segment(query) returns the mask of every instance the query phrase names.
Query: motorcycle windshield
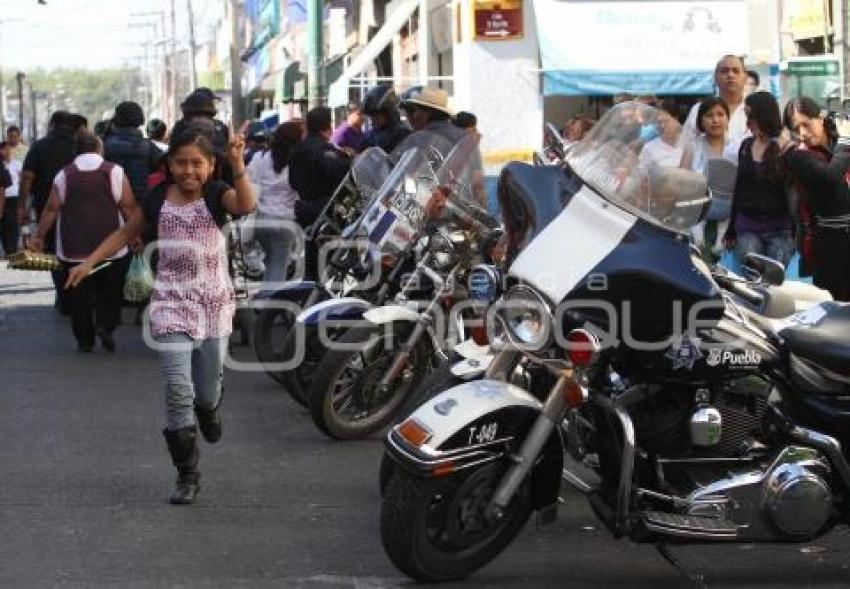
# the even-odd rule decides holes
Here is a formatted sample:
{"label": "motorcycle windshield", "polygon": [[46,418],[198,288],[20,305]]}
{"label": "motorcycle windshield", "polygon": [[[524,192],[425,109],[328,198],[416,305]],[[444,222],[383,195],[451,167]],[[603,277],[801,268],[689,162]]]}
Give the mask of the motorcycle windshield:
{"label": "motorcycle windshield", "polygon": [[612,108],[598,121],[584,139],[571,147],[566,154],[566,161],[577,175],[590,187],[604,198],[639,217],[677,232],[687,231],[704,217],[710,203],[706,180],[703,175],[689,169],[694,156],[695,141],[692,133],[681,125],[675,117],[663,110],[638,102],[626,102]]}
{"label": "motorcycle windshield", "polygon": [[424,149],[415,148],[406,151],[402,154],[382,185],[376,192],[358,223],[355,234],[358,238],[365,238],[383,254],[393,254],[404,250],[412,243],[425,221],[425,206],[437,185],[436,174]]}
{"label": "motorcycle windshield", "polygon": [[467,170],[477,149],[478,138],[470,136],[457,144],[446,156],[435,170],[433,154],[429,148],[415,147],[404,152],[375,196],[358,224],[357,235],[368,239],[383,254],[394,254],[407,248],[420,236],[427,223],[451,224],[462,224],[467,227],[482,230],[499,225],[473,197]]}
{"label": "motorcycle windshield", "polygon": [[[634,335],[646,322],[651,338],[660,330],[664,336],[669,330],[671,317],[658,315],[677,304],[687,313],[695,304],[718,298],[718,290],[709,273],[695,266],[688,240],[682,233],[700,220],[710,200],[706,194],[706,182],[702,176],[673,164],[687,157],[688,141],[675,119],[643,104],[627,103],[614,108],[603,117],[588,137],[568,150],[566,160],[583,185],[565,201],[563,210],[532,238],[514,259],[509,271],[511,277],[534,287],[556,305],[565,300],[612,306],[619,310],[628,303],[628,312],[617,312],[617,320]],[[664,154],[675,144],[683,148],[665,161],[656,157],[653,148]],[[674,142],[660,147],[654,140]],[[644,149],[653,144],[647,156]]]}
{"label": "motorcycle windshield", "polygon": [[361,205],[364,206],[371,202],[376,193],[384,183],[392,170],[393,162],[388,154],[378,147],[370,147],[355,157],[352,163],[351,173],[352,179],[357,189],[357,193],[360,198]]}

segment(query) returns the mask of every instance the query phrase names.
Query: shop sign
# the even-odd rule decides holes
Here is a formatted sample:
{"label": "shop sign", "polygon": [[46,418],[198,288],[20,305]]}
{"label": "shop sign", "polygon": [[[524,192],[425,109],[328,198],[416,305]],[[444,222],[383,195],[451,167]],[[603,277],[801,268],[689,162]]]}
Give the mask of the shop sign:
{"label": "shop sign", "polygon": [[827,61],[789,61],[787,72],[792,75],[821,76],[834,76],[839,75],[839,65],[837,61],[833,60]]}
{"label": "shop sign", "polygon": [[787,16],[787,28],[795,40],[807,39],[824,36],[826,32],[825,5],[824,0],[784,0],[784,12]]}
{"label": "shop sign", "polygon": [[475,40],[509,40],[521,38],[523,34],[523,9],[522,0],[473,0],[475,35]]}

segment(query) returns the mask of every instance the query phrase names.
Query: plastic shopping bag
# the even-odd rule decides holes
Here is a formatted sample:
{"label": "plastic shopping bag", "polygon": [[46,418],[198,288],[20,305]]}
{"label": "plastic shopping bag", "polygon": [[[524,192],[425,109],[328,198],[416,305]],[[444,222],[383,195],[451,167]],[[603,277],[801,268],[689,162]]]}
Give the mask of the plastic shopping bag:
{"label": "plastic shopping bag", "polygon": [[125,279],[123,293],[125,300],[132,302],[143,302],[150,298],[152,293],[155,279],[152,270],[143,255],[135,254],[132,260]]}

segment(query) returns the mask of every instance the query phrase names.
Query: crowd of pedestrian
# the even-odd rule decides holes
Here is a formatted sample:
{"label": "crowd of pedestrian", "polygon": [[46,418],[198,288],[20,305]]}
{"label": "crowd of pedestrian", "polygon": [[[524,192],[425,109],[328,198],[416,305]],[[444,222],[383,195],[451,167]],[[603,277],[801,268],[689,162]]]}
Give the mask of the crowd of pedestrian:
{"label": "crowd of pedestrian", "polygon": [[[680,106],[674,99],[645,96],[617,95],[614,104],[645,104],[656,108],[652,122],[636,129],[637,162],[644,168],[688,168],[704,175],[714,198],[704,221],[690,229],[692,238],[708,258],[735,267],[750,254],[760,254],[795,267],[795,276],[811,279],[815,285],[829,291],[835,300],[850,301],[850,151],[841,143],[832,117],[811,98],[801,96],[788,102],[783,111],[772,93],[757,90],[759,81],[756,73],[747,70],[742,56],[726,55],[718,61],[715,71],[716,96],[707,97],[694,104],[682,122]],[[566,145],[579,141],[592,129],[593,122],[578,115],[570,119],[562,130]]]}

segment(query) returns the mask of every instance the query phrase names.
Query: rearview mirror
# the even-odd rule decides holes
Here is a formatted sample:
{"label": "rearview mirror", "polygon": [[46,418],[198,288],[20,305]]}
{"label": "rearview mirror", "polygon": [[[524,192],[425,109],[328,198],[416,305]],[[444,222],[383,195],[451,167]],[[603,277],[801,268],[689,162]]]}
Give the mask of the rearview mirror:
{"label": "rearview mirror", "polygon": [[742,269],[744,274],[748,279],[756,281],[762,281],[774,286],[779,286],[784,283],[785,275],[785,268],[783,264],[771,258],[759,254],[751,253],[746,255],[742,265]]}

